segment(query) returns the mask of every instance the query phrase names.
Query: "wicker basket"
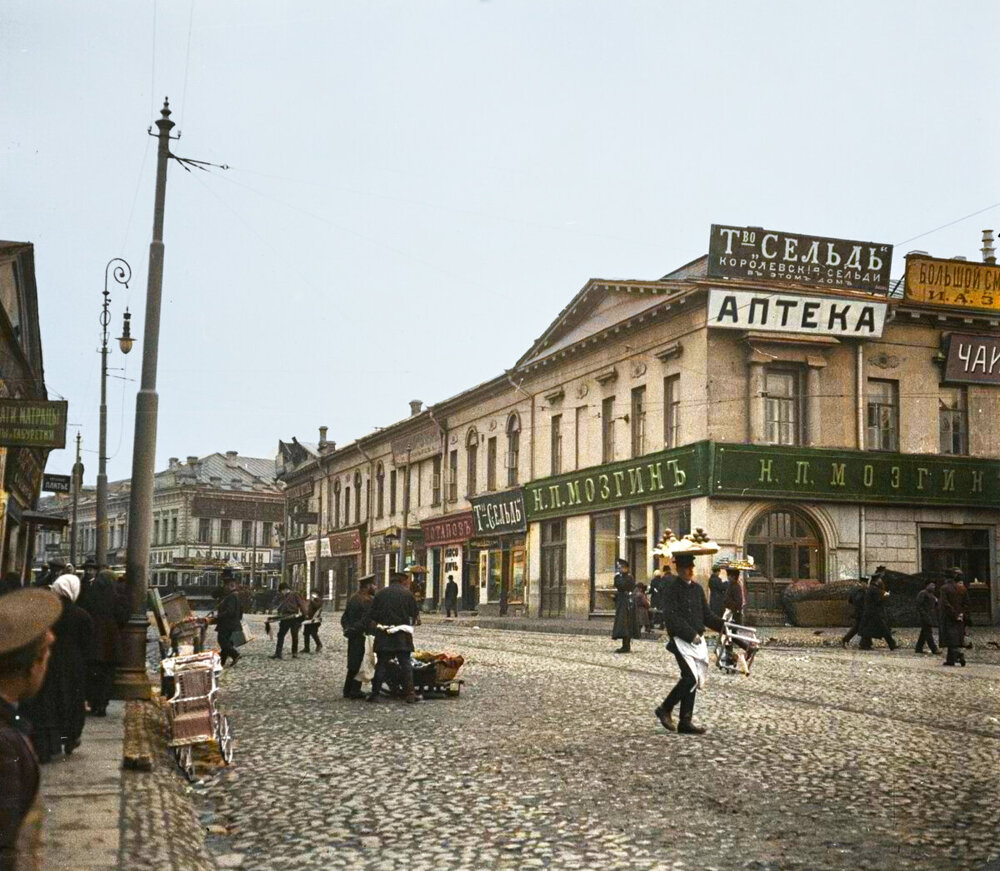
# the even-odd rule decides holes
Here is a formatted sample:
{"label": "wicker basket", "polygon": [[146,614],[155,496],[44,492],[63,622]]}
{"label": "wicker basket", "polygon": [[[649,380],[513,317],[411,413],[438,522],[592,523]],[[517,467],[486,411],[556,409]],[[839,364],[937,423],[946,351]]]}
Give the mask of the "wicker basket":
{"label": "wicker basket", "polygon": [[435,663],[435,679],[438,684],[453,681],[462,665],[453,666],[449,666],[439,661]]}

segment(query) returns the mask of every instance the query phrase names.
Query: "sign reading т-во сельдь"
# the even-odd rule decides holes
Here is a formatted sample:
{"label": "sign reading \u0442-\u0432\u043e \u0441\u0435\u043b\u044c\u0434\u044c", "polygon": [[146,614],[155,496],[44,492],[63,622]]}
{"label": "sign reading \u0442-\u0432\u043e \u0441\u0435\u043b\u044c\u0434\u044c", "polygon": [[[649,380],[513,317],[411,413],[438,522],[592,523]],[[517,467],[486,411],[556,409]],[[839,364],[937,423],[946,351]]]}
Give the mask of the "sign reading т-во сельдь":
{"label": "sign reading \u0442-\u0432\u043e \u0441\u0435\u043b\u044c\u0434\u044c", "polygon": [[907,255],[904,298],[915,302],[943,307],[1000,311],[1000,266],[959,260],[931,258],[925,255]]}
{"label": "sign reading \u0442-\u0432\u043e \u0441\u0435\u043b\u044c\u0434\u044c", "polygon": [[68,401],[49,401],[0,398],[0,447],[30,447],[56,449],[65,448],[65,439]]}
{"label": "sign reading \u0442-\u0432\u043e \u0441\u0435\u043b\u044c\u0434\u044c", "polygon": [[815,334],[870,338],[882,337],[887,303],[860,298],[832,297],[815,297],[775,293],[712,288],[709,294],[707,326],[713,327],[770,332]]}
{"label": "sign reading \u0442-\u0432\u043e \u0441\u0435\u043b\u044c\u0434\u044c", "polygon": [[712,224],[710,238],[708,272],[710,278],[756,279],[799,282],[825,286],[855,289],[883,294],[888,292],[892,253],[892,245],[773,231],[757,227],[736,227]]}

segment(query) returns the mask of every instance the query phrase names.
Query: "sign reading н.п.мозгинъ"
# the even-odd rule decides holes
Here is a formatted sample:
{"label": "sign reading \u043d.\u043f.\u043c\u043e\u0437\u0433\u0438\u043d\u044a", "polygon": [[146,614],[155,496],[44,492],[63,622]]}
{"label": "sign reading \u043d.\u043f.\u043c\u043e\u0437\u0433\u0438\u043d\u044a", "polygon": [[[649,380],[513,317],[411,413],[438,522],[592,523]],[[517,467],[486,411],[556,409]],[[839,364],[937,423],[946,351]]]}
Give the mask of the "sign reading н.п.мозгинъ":
{"label": "sign reading \u043d.\u043f.\u043c\u043e\u0437\u0433\u0438\u043d\u044a", "polygon": [[892,252],[891,245],[767,230],[757,227],[737,227],[712,224],[710,238],[708,272],[710,278],[756,279],[798,282],[884,293],[888,291]]}
{"label": "sign reading \u043d.\u043f.\u043c\u043e\u0437\u0433\u0438\u043d\u044a", "polygon": [[774,498],[871,503],[895,503],[925,505],[958,505],[993,508],[1000,504],[1000,461],[975,458],[753,445],[715,444],[711,493],[712,497]]}
{"label": "sign reading \u043d.\u043f.\u043c\u043e\u0437\u0433\u0438\u043d\u044a", "polygon": [[801,296],[797,295],[711,288],[709,295],[707,325],[712,327],[785,333],[798,333],[869,338],[881,337],[885,321],[886,303],[859,299]]}
{"label": "sign reading \u043d.\u043f.\u043c\u043e\u0437\u0433\u0438\u043d\u044a", "polygon": [[709,442],[699,442],[693,444],[615,463],[590,468],[530,483],[524,487],[525,508],[529,522],[552,517],[567,516],[628,505],[651,503],[706,493]]}

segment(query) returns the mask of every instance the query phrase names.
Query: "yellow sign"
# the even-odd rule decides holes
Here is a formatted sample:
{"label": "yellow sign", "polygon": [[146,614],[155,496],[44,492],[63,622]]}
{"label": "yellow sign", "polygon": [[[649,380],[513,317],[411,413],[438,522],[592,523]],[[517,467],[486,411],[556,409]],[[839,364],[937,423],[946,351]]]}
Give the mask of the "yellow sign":
{"label": "yellow sign", "polygon": [[932,258],[920,256],[908,256],[906,263],[905,296],[908,301],[952,308],[959,308],[1000,311],[1000,266],[957,260]]}

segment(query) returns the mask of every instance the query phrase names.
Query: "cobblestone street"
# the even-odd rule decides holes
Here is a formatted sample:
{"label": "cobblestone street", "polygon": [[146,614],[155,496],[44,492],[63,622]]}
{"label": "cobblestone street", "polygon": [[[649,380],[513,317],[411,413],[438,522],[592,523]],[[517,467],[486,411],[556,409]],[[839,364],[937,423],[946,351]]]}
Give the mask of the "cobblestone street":
{"label": "cobblestone street", "polygon": [[323,626],[323,652],[275,662],[262,631],[222,681],[223,702],[234,720],[237,738],[236,765],[194,788],[196,805],[218,865],[251,869],[484,869],[546,867],[564,869],[701,869],[980,868],[1000,854],[1000,655],[977,644],[966,668],[941,668],[941,657],[917,657],[911,650],[862,652],[828,648],[762,649],[750,679],[712,673],[694,716],[711,730],[703,737],[669,734],[652,713],[676,678],[676,665],[658,642],[636,641],[631,656],[615,656],[610,638],[476,629],[471,622],[428,624],[417,629],[418,648],[460,652],[467,659],[461,696],[408,706],[391,699],[376,706],[341,699],[346,645],[333,618]]}

